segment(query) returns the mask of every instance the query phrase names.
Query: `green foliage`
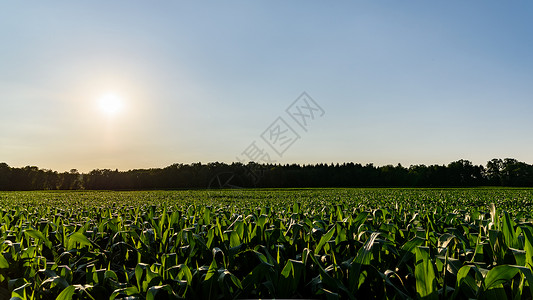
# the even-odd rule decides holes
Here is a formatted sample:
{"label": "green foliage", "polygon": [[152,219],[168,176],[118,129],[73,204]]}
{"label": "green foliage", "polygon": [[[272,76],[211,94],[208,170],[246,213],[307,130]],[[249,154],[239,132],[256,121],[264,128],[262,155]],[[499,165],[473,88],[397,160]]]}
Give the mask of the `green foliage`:
{"label": "green foliage", "polygon": [[0,192],[0,298],[41,299],[190,299],[271,298],[372,299],[446,298],[455,299],[525,299],[533,297],[533,227],[530,209],[533,199],[532,189],[287,189],[280,190],[155,191],[141,192]]}
{"label": "green foliage", "polygon": [[429,248],[420,246],[416,248],[415,279],[416,277],[416,288],[418,297],[422,299],[438,299],[437,286],[436,282],[436,278],[434,269],[435,265],[430,258]]}

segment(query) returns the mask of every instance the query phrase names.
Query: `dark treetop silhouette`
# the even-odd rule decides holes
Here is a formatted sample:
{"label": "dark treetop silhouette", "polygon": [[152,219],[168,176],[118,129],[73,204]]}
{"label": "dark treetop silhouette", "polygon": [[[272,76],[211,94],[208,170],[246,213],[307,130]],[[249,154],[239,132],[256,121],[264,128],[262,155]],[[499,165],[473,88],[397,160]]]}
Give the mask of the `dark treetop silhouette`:
{"label": "dark treetop silhouette", "polygon": [[304,187],[437,187],[486,186],[533,186],[533,165],[507,158],[490,160],[486,166],[474,165],[469,160],[459,160],[446,165],[413,165],[408,168],[398,165],[375,166],[371,164],[363,165],[355,163],[302,165],[294,164],[263,164],[249,163],[245,165],[241,163],[226,164],[217,162],[213,163],[174,164],[164,168],[142,169],[123,171],[104,169],[97,169],[82,175],[76,169],[61,173],[32,166],[18,168],[10,167],[5,163],[0,163],[0,190],[52,190],[85,189],[89,190],[158,189],[165,189],[259,187],[263,188]]}

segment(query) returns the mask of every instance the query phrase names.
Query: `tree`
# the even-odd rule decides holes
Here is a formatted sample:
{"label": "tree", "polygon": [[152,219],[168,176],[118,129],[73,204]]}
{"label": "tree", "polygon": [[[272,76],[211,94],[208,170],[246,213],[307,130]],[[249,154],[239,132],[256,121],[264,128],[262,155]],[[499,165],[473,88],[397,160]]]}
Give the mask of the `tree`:
{"label": "tree", "polygon": [[10,184],[11,170],[9,166],[5,163],[0,163],[0,190],[5,190],[9,189]]}
{"label": "tree", "polygon": [[502,185],[502,181],[503,161],[500,159],[493,159],[488,162],[487,163],[485,171],[485,176],[489,185]]}

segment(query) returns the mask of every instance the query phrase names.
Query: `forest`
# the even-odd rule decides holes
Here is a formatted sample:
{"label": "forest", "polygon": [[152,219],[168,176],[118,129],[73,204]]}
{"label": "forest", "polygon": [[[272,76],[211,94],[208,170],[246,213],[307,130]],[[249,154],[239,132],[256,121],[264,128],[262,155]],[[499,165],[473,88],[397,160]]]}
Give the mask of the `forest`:
{"label": "forest", "polygon": [[29,166],[19,168],[11,167],[5,163],[0,163],[0,190],[130,190],[175,189],[234,188],[291,188],[314,187],[460,187],[483,186],[515,186],[520,187],[533,186],[533,165],[510,158],[494,159],[487,162],[486,166],[474,165],[470,161],[461,159],[445,165],[412,165],[406,168],[400,164],[395,165],[376,166],[372,164],[347,163],[339,164],[280,164],[234,163],[230,164],[215,162],[211,163],[175,164],[162,168],[138,169],[123,171],[107,169],[96,169],[84,174],[73,169],[68,172],[60,172]]}

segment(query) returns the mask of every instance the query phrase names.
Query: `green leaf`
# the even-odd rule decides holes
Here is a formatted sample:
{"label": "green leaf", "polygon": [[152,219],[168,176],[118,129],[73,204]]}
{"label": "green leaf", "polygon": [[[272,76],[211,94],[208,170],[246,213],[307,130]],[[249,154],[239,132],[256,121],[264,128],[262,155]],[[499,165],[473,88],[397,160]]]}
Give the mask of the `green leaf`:
{"label": "green leaf", "polygon": [[298,285],[300,281],[301,275],[305,267],[302,261],[298,261],[289,259],[281,272],[281,275],[279,279],[279,284],[278,284],[280,292],[282,293],[281,297],[290,297],[296,292]]}
{"label": "green leaf", "polygon": [[292,212],[298,214],[300,213],[300,203],[296,202],[293,203]]}
{"label": "green leaf", "polygon": [[212,247],[211,246],[215,236],[215,228],[213,227],[214,228],[210,228],[207,234],[207,238],[208,238],[206,245],[208,249]]}
{"label": "green leaf", "polygon": [[218,230],[218,232],[216,232],[218,236],[219,236],[223,243],[225,240],[225,236],[222,229],[222,225],[220,224],[219,217],[217,217],[216,220],[216,227]]}
{"label": "green leaf", "polygon": [[24,284],[14,289],[13,289],[11,297],[18,297],[22,299],[26,299],[26,288],[31,287],[32,283],[28,282]]}
{"label": "green leaf", "polygon": [[142,282],[143,283],[144,283],[142,280],[143,276],[145,272],[144,272],[148,267],[148,265],[143,263],[138,263],[136,267],[135,268],[135,272],[134,272],[138,289],[140,291],[144,291]]}
{"label": "green leaf", "polygon": [[514,223],[511,219],[508,212],[504,210],[504,220],[502,228],[502,230],[505,242],[508,247],[517,248],[521,247],[516,236],[514,228]]}
{"label": "green leaf", "polygon": [[46,238],[42,232],[31,229],[27,229],[23,231],[29,236],[35,239],[43,241],[47,247],[51,248],[51,243],[48,238]]}
{"label": "green leaf", "polygon": [[[118,295],[122,294],[126,294],[128,296],[132,296],[140,294],[136,286],[129,286],[131,287],[117,289],[113,291],[113,292],[109,298],[109,300],[114,300]],[[125,298],[120,298],[123,299],[138,299],[138,297],[127,297]]]}
{"label": "green leaf", "polygon": [[[533,273],[530,268],[518,266],[515,267],[518,268],[527,281],[529,288],[530,294],[533,295]],[[522,297],[523,291],[523,286],[522,284],[520,290],[520,294],[521,298],[523,298],[525,297]]]}
{"label": "green leaf", "polygon": [[188,266],[184,264],[179,264],[179,265],[169,268],[168,271],[172,270],[177,269],[178,271],[177,277],[180,279],[184,277],[182,276],[185,276],[187,283],[190,286],[192,283],[193,276]]}
{"label": "green leaf", "polygon": [[417,247],[422,245],[425,243],[425,239],[421,238],[422,237],[415,236],[410,240],[403,245],[401,249],[404,253],[401,258],[397,266],[398,267],[403,266],[401,265],[408,262],[415,254],[416,249]]}
{"label": "green leaf", "polygon": [[511,280],[512,278],[518,274],[519,270],[517,267],[508,265],[501,265],[495,267],[488,272],[485,278],[484,283],[485,290],[493,288],[499,285]]}
{"label": "green leaf", "polygon": [[288,260],[286,264],[281,273],[281,275],[283,278],[287,278],[294,272],[291,260]]}
{"label": "green leaf", "polygon": [[0,252],[0,268],[9,268],[9,264],[8,262],[2,254]]}
{"label": "green leaf", "polygon": [[371,260],[371,252],[374,245],[374,243],[376,239],[379,235],[381,233],[377,232],[373,232],[363,247],[363,248],[359,249],[359,250],[355,259],[355,263],[366,265],[370,264]]}
{"label": "green leaf", "polygon": [[526,264],[526,252],[527,251],[510,248],[509,249],[515,259],[516,263],[516,265],[525,266]]}
{"label": "green leaf", "polygon": [[206,277],[205,276],[205,281],[207,281],[212,277],[214,276],[217,271],[217,264],[215,260],[215,258],[214,257],[209,267]]}
{"label": "green leaf", "polygon": [[81,233],[77,232],[73,232],[69,237],[68,244],[68,248],[69,250],[73,248],[74,248],[76,242],[78,242],[81,246],[85,246],[92,247],[92,243],[88,240],[86,236]]}
{"label": "green leaf", "polygon": [[[498,220],[496,215],[497,211],[494,203],[491,203],[490,206],[490,211],[491,221],[495,226],[497,221]],[[497,226],[496,227],[497,229]]]}
{"label": "green leaf", "polygon": [[380,272],[375,272],[383,279],[387,287],[392,287],[394,290],[399,299],[409,299],[409,298],[406,293],[405,289],[402,290],[391,281],[390,277],[395,277],[400,280],[400,276],[395,272],[391,270],[386,270],[384,273]]}
{"label": "green leaf", "polygon": [[372,256],[372,250],[375,240],[379,236],[380,232],[373,232],[370,237],[362,248],[360,248],[356,256],[351,263],[349,271],[348,279],[350,290],[352,294],[356,292],[358,288],[359,284],[358,283],[360,279],[362,265],[366,265],[370,264]]}
{"label": "green leaf", "polygon": [[255,286],[260,284],[258,283],[263,282],[264,282],[263,278],[268,277],[269,272],[272,270],[273,266],[270,265],[265,262],[263,262],[259,264],[247,275],[246,275],[242,281],[242,285],[244,290],[251,290],[255,289]]}
{"label": "green leaf", "polygon": [[353,224],[356,228],[357,227],[363,223],[366,219],[368,215],[368,212],[365,211],[358,214],[357,217],[353,220]]}
{"label": "green leaf", "polygon": [[106,270],[104,274],[104,278],[106,279],[110,279],[114,280],[118,282],[118,277],[116,273],[114,271],[110,270]]}
{"label": "green leaf", "polygon": [[315,256],[311,252],[309,256],[309,257],[314,263],[314,264],[318,266],[318,269],[320,273],[320,277],[325,286],[330,288],[334,288],[341,291],[344,291],[349,298],[351,299],[355,299],[354,294],[352,291],[348,290],[344,284],[339,280],[337,280],[330,275],[328,273],[322,266],[318,261]]}
{"label": "green leaf", "polygon": [[335,232],[335,226],[333,226],[327,233],[322,236],[316,248],[315,253],[317,253],[318,254],[322,248],[327,242],[331,240]]}
{"label": "green leaf", "polygon": [[73,294],[74,296],[75,291],[75,287],[73,286],[69,286],[63,290],[58,296],[56,299],[57,300],[68,300],[72,299]]}
{"label": "green leaf", "polygon": [[230,277],[232,281],[235,285],[236,286],[240,289],[242,290],[243,288],[241,281],[238,278],[238,277],[231,273],[230,272]]}
{"label": "green leaf", "polygon": [[[475,277],[478,273],[480,278],[482,277],[477,267],[470,265],[466,265],[461,267],[457,273],[457,279],[455,289],[451,299],[455,299],[461,291],[466,298],[475,298],[478,292],[478,287]],[[470,270],[474,270],[476,273],[473,278],[470,274]]]}
{"label": "green leaf", "polygon": [[241,244],[240,237],[239,239],[239,234],[234,230],[232,230],[230,234],[230,247],[232,248],[237,246]]}
{"label": "green leaf", "polygon": [[146,300],[151,300],[158,299],[158,297],[156,297],[157,293],[163,290],[164,291],[169,292],[167,293],[172,294],[172,290],[170,286],[167,284],[168,285],[158,286],[153,286],[148,289],[146,296]]}
{"label": "green leaf", "polygon": [[203,213],[203,220],[205,225],[210,224],[211,216],[211,212],[209,208],[204,208]]}
{"label": "green leaf", "polygon": [[220,272],[220,274],[218,278],[219,283],[223,283],[225,280],[226,276],[229,276],[230,279],[234,285],[238,288],[242,290],[243,288],[241,281],[233,274],[227,270],[222,271],[224,272]]}
{"label": "green leaf", "polygon": [[521,226],[521,229],[524,234],[525,238],[524,249],[526,253],[526,264],[529,268],[533,268],[533,235],[530,227],[528,226]]}
{"label": "green leaf", "polygon": [[59,286],[65,288],[69,286],[68,282],[63,278],[59,276],[55,276],[45,280],[41,283],[41,287],[46,284],[49,283],[54,283],[54,285]]}
{"label": "green leaf", "polygon": [[438,293],[435,274],[434,265],[430,258],[429,253],[429,248],[420,246],[416,248],[416,262],[415,267],[416,289],[418,297],[424,299],[438,299]]}

